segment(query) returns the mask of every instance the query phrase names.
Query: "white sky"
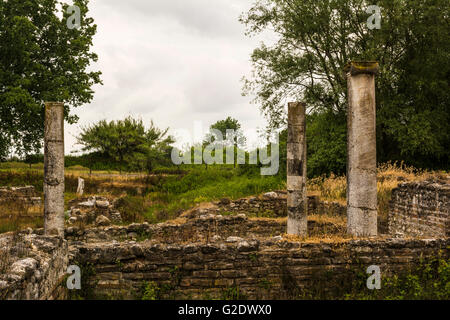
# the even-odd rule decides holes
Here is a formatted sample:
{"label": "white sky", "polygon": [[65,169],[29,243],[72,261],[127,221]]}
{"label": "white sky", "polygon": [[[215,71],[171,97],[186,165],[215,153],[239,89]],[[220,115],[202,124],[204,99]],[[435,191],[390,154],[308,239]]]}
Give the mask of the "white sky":
{"label": "white sky", "polygon": [[[256,105],[250,103],[251,97],[241,97],[241,78],[251,73],[250,54],[260,41],[271,39],[249,38],[244,35],[245,27],[238,20],[239,15],[250,8],[253,0],[91,0],[89,14],[98,26],[98,31],[94,39],[93,51],[99,55],[99,61],[93,67],[102,71],[103,86],[94,86],[95,94],[91,103],[75,110],[80,119],[76,125],[66,125],[66,154],[80,148],[75,145],[75,136],[80,132],[80,126],[85,126],[101,119],[113,120],[122,119],[129,115],[140,117],[146,122],[153,120],[159,128],[170,127],[172,135],[176,130],[183,129],[194,134],[195,121],[201,121],[204,131],[215,121],[224,119],[228,116],[238,119],[246,130],[251,129],[264,128],[265,122]],[[187,137],[179,138],[178,147],[189,141]]]}

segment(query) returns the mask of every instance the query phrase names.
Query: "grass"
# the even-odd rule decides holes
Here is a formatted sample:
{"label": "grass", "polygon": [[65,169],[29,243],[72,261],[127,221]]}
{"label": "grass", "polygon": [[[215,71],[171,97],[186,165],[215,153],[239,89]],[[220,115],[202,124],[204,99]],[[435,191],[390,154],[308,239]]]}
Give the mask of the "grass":
{"label": "grass", "polygon": [[43,227],[43,206],[26,206],[19,203],[2,203],[0,206],[0,234],[8,232],[22,230],[29,227],[33,229],[39,228]]}
{"label": "grass", "polygon": [[[242,175],[239,169],[234,169],[229,166],[213,165],[206,170],[203,166],[186,166],[178,168],[160,168],[160,174],[148,176],[140,174],[117,174],[110,172],[103,172],[95,171],[90,177],[88,170],[79,166],[66,169],[66,203],[76,197],[76,190],[79,176],[83,176],[86,181],[85,196],[103,194],[123,197],[119,202],[118,209],[122,214],[124,223],[143,222],[155,223],[177,218],[184,211],[202,203],[219,200],[223,198],[237,199],[286,187],[285,180],[279,176]],[[378,213],[381,221],[386,221],[392,191],[400,182],[424,180],[439,173],[423,171],[408,167],[401,163],[389,163],[378,166]],[[42,194],[43,174],[42,169],[35,168],[29,169],[27,164],[13,163],[1,163],[0,168],[0,186],[4,185],[9,186],[32,185]],[[308,194],[320,195],[320,199],[346,204],[346,177],[332,175],[328,177],[323,176],[308,180]],[[0,221],[0,230],[10,230],[15,228],[14,222],[8,221]],[[161,172],[174,173],[180,173],[179,175],[165,174]]]}
{"label": "grass", "polygon": [[171,179],[164,183],[158,191],[149,195],[152,205],[147,211],[145,215],[147,219],[152,220],[159,215],[163,214],[170,218],[177,217],[181,212],[190,208],[200,203],[220,200],[222,198],[236,199],[269,191],[285,187],[285,183],[278,177],[274,176],[265,177],[261,176],[252,177],[240,176],[234,171],[222,171],[218,169],[209,168],[207,172],[198,170],[192,171],[180,179]]}
{"label": "grass", "polygon": [[[442,173],[436,172],[432,172],[424,170],[419,170],[415,168],[406,166],[403,162],[397,163],[389,163],[378,165],[377,178],[378,208],[378,215],[381,221],[386,221],[388,213],[392,190],[397,187],[399,183],[411,181],[422,181],[432,177],[437,177]],[[322,176],[308,180],[308,193],[320,195],[321,199],[324,200],[337,202],[346,206],[346,200],[347,182],[345,176],[338,176],[332,175],[329,177]]]}
{"label": "grass", "polygon": [[133,221],[155,223],[178,217],[183,211],[193,207],[198,204],[204,202],[217,201],[224,197],[236,199],[284,187],[284,183],[277,177],[253,177],[239,176],[236,171],[224,170],[209,167],[208,170],[199,170],[195,169],[186,174],[181,177],[171,177],[167,178],[161,183],[154,187],[155,191],[143,196],[126,196],[119,201],[119,210],[123,215],[125,221]]}
{"label": "grass", "polygon": [[[136,174],[132,175],[131,174],[119,175],[96,172],[90,176],[81,172],[65,170],[65,191],[70,193],[75,193],[78,185],[78,178],[81,177],[85,179],[85,192],[88,194],[96,194],[104,192],[110,192],[119,195],[123,193],[136,194],[138,189],[143,193],[148,193],[147,186],[151,187],[159,184],[164,178],[162,175],[150,176]],[[29,185],[34,186],[37,192],[43,192],[43,181],[44,175],[43,170],[27,169],[0,169],[0,186],[20,186]]]}

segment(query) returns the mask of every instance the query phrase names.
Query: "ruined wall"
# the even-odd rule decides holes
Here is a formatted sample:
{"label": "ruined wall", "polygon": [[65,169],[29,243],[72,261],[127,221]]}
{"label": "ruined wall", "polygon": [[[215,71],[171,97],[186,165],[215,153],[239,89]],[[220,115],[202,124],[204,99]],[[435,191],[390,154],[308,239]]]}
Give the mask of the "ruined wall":
{"label": "ruined wall", "polygon": [[[226,212],[252,214],[258,216],[263,215],[267,213],[282,217],[287,216],[287,191],[274,191],[255,197],[249,197],[236,200],[224,199],[215,203],[218,208],[205,209],[204,212]],[[308,214],[327,214],[346,215],[346,206],[335,202],[321,201],[319,196],[308,196]]]}
{"label": "ruined wall", "polygon": [[[154,224],[142,223],[144,224],[132,224],[128,226],[114,226],[99,228],[90,228],[84,229],[73,226],[66,229],[65,233],[66,239],[72,241],[95,242],[137,240],[150,240],[168,244],[187,242],[196,242],[200,241],[205,242],[224,239],[231,237],[254,238],[267,238],[281,235],[286,233],[287,222],[286,218],[275,219],[255,218],[250,218],[242,214],[234,216],[227,216],[208,214],[193,218],[187,220],[181,219],[178,224],[173,222]],[[310,234],[316,234],[321,231],[331,235],[332,234],[342,233],[342,227],[334,224],[326,222],[308,221],[308,227]]]}
{"label": "ruined wall", "polygon": [[[326,272],[333,280],[323,287],[333,287],[348,280],[349,271],[374,265],[380,265],[383,277],[418,263],[420,259],[438,255],[438,252],[450,245],[450,240],[407,240],[393,239],[375,241],[357,240],[339,243],[304,243],[270,240],[260,241],[256,240],[222,241],[205,244],[186,244],[170,245],[147,242],[138,243],[134,242],[99,244],[94,243],[79,245],[74,263],[82,264],[91,263],[95,264],[95,273],[91,280],[92,288],[99,297],[110,297],[130,299],[139,297],[139,291],[146,280],[155,283],[159,289],[159,298],[182,299],[201,299],[222,298],[232,290],[239,290],[242,295],[249,299],[272,299],[295,298],[297,289],[313,285],[319,275]],[[448,259],[448,250],[444,250],[444,256]]]}
{"label": "ruined wall", "polygon": [[81,229],[74,226],[66,229],[66,239],[73,241],[95,242],[116,240],[118,241],[148,239],[162,242],[163,243],[179,243],[185,241],[193,242],[198,241],[207,241],[211,239],[221,239],[233,236],[245,237],[274,236],[284,233],[286,228],[286,219],[275,220],[263,219],[250,219],[244,215],[230,216],[225,216],[208,214],[200,217],[191,219],[187,221],[182,220],[180,224],[172,223],[172,222],[156,224],[155,225],[146,223],[140,224],[132,224],[128,226],[115,226],[100,228]]}
{"label": "ruined wall", "polygon": [[65,284],[61,284],[64,278],[68,265],[69,256],[68,255],[68,242],[57,237],[50,237],[40,236],[33,234],[8,234],[0,236],[0,300],[4,299],[19,300],[31,300],[64,299],[66,295]]}
{"label": "ruined wall", "polygon": [[9,203],[13,203],[22,204],[26,206],[38,206],[43,204],[40,197],[35,190],[33,186],[25,186],[23,187],[0,187],[0,204]]}
{"label": "ruined wall", "polygon": [[390,210],[388,220],[389,234],[397,236],[440,237],[448,237],[450,233],[450,185],[449,180],[446,181],[440,180],[429,181],[399,184],[399,187],[392,191],[392,199],[390,203]]}
{"label": "ruined wall", "polygon": [[92,224],[94,223],[99,226],[105,226],[113,223],[122,224],[122,218],[120,213],[116,208],[116,200],[104,197],[95,196],[87,198],[87,197],[75,199],[69,202],[69,217],[68,222],[70,225],[83,224]]}

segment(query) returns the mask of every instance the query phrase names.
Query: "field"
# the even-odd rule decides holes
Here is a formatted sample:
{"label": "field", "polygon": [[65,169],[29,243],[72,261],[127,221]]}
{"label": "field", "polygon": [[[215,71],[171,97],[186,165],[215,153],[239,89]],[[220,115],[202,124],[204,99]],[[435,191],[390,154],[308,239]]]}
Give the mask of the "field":
{"label": "field", "polygon": [[[77,197],[76,192],[78,177],[84,177],[86,187],[85,196],[98,195],[119,198],[118,206],[125,223],[142,222],[156,223],[177,218],[182,212],[199,204],[225,198],[236,199],[275,190],[285,189],[286,185],[283,176],[266,176],[244,173],[239,168],[235,169],[231,166],[191,167],[158,169],[151,176],[140,173],[123,173],[107,171],[92,171],[78,166],[66,168],[66,191],[65,196],[66,204]],[[391,191],[401,182],[423,180],[440,173],[419,170],[400,164],[389,163],[378,166],[378,209],[380,221],[386,221]],[[0,233],[29,227],[38,228],[43,227],[43,207],[27,207],[5,203],[0,208]],[[42,164],[30,166],[22,163],[1,163],[0,168],[0,186],[16,186],[33,185],[42,198],[43,178]],[[346,177],[332,175],[313,178],[308,180],[308,194],[320,196],[322,200],[333,201],[345,205],[346,201]]]}

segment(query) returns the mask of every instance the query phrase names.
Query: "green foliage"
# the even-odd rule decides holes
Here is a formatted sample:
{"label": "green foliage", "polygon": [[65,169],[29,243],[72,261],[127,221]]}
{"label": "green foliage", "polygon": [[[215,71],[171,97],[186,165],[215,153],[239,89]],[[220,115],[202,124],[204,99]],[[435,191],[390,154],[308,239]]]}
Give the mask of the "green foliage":
{"label": "green foliage", "polygon": [[299,299],[331,299],[360,300],[446,300],[450,299],[450,260],[446,259],[441,255],[427,260],[423,260],[416,266],[409,269],[398,272],[388,277],[382,277],[381,290],[369,290],[366,285],[368,276],[362,265],[353,269],[347,271],[347,276],[343,276],[337,277],[341,280],[337,283],[331,271],[318,273],[314,275],[314,283],[308,290],[304,289],[294,293],[292,298]]}
{"label": "green foliage", "polygon": [[146,209],[145,205],[145,201],[142,197],[132,196],[126,196],[118,199],[116,206],[117,210],[122,213],[121,214],[123,222],[128,223],[138,222],[142,222],[143,218],[143,214]]}
{"label": "green foliage", "polygon": [[109,161],[118,164],[121,169],[124,168],[131,170],[145,170],[151,172],[156,163],[163,164],[170,163],[171,144],[175,141],[171,136],[166,136],[168,129],[160,130],[151,121],[149,129],[146,129],[142,120],[129,117],[123,120],[107,122],[105,119],[88,127],[84,128],[77,139],[79,144],[83,146],[82,151],[93,152],[105,161]]}
{"label": "green foliage", "polygon": [[[95,300],[97,297],[94,290],[96,286],[98,281],[92,279],[96,276],[96,271],[95,267],[92,263],[89,262],[85,263],[73,263],[80,267],[81,273],[81,290],[69,290],[69,300]],[[66,286],[66,280],[61,284]]]}
{"label": "green foliage", "polygon": [[307,154],[307,168],[309,177],[313,177],[325,174],[334,173],[340,175],[346,173],[346,156],[347,152],[346,147],[346,121],[341,114],[336,114],[331,111],[327,111],[322,113],[315,113],[308,115],[307,122],[307,130],[306,134],[308,143]]}
{"label": "green foliage", "polygon": [[118,209],[122,214],[122,218],[127,222],[146,221],[150,223],[156,223],[164,221],[168,219],[177,217],[182,211],[190,208],[201,202],[216,201],[226,197],[235,199],[260,193],[283,188],[285,182],[277,176],[245,176],[239,175],[238,170],[230,170],[223,166],[210,166],[208,170],[201,168],[189,167],[185,166],[181,170],[188,172],[181,176],[168,176],[153,182],[146,196],[135,196],[129,195],[121,198],[117,203]]}
{"label": "green foliage", "polygon": [[30,185],[35,187],[35,190],[42,192],[43,190],[43,172],[36,170],[25,170],[21,171],[11,170],[2,170],[0,173],[0,186],[19,186]]}
{"label": "green foliage", "polygon": [[[256,94],[255,102],[260,104],[262,112],[268,118],[270,129],[284,127],[286,119],[284,108],[287,99],[305,101],[313,119],[308,121],[309,129],[308,142],[312,171],[316,174],[342,170],[345,157],[343,150],[344,133],[347,104],[347,85],[343,70],[346,63],[359,60],[374,60],[380,62],[380,73],[377,77],[377,144],[379,162],[402,160],[417,167],[440,168],[447,169],[450,164],[450,96],[449,85],[450,63],[450,31],[448,19],[450,11],[450,2],[446,0],[379,0],[375,1],[357,0],[257,0],[252,8],[240,18],[248,28],[248,35],[255,35],[270,29],[278,35],[278,40],[272,45],[263,44],[253,51],[254,77],[245,81],[244,94]],[[379,5],[382,10],[381,29],[369,30],[366,24],[370,15],[365,12],[369,5]]]}
{"label": "green foliage", "polygon": [[142,295],[141,300],[159,300],[159,295],[160,289],[156,283],[154,282],[144,282],[142,288]]}
{"label": "green foliage", "polygon": [[[90,64],[97,60],[97,55],[91,51],[93,37],[97,31],[93,19],[88,16],[88,0],[76,0],[72,2],[81,8],[82,21],[80,29],[69,29],[66,24],[69,15],[65,12],[68,4],[62,3],[63,14],[58,8],[59,0],[11,0],[0,2],[0,159],[4,159],[12,150],[20,154],[29,154],[40,149],[44,128],[44,101],[59,101],[65,104],[65,119],[70,123],[76,123],[77,116],[70,113],[72,109],[90,102],[93,97],[92,85],[101,83],[100,72],[88,71]],[[62,15],[63,19],[58,18]]]}
{"label": "green foliage", "polygon": [[187,173],[187,171],[182,169],[178,167],[158,167],[152,170],[153,175],[154,174],[158,174],[175,175],[182,175]]}
{"label": "green foliage", "polygon": [[95,171],[119,171],[123,168],[123,164],[113,161],[109,157],[105,157],[104,154],[97,152],[93,152],[91,153],[85,154],[78,156],[65,156],[65,164],[66,168],[77,166],[81,166],[85,168],[88,168],[90,172]]}
{"label": "green foliage", "polygon": [[177,296],[176,288],[179,287],[183,274],[177,265],[172,268],[169,271],[171,275],[171,279],[170,283],[165,283],[159,286],[158,284],[152,281],[149,282],[145,281],[143,282],[138,294],[139,299],[144,300],[160,300],[164,299],[175,300]]}
{"label": "green foliage", "polygon": [[272,283],[266,278],[264,278],[260,280],[258,285],[263,289],[268,290],[270,290],[272,287]]}
{"label": "green foliage", "polygon": [[[227,145],[243,146],[245,143],[245,138],[241,130],[241,125],[238,120],[228,117],[224,120],[217,121],[217,122],[210,126],[210,130],[215,130],[219,131],[222,135],[225,147]],[[204,144],[208,144],[215,141],[215,136],[209,133],[206,138]],[[227,135],[227,130],[234,130],[234,137],[228,137]]]}
{"label": "green foliage", "polygon": [[211,184],[217,182],[223,182],[227,181],[233,177],[233,172],[229,170],[217,170],[219,169],[201,170],[194,169],[188,173],[190,174],[184,175],[181,179],[178,177],[169,177],[165,183],[161,187],[160,191],[167,192],[173,194],[180,194],[188,192]]}
{"label": "green foliage", "polygon": [[153,235],[151,231],[148,232],[144,231],[139,231],[136,240],[138,242],[142,242],[151,239]]}
{"label": "green foliage", "polygon": [[249,257],[250,261],[255,262],[259,261],[258,260],[258,254],[254,253],[256,254],[250,254]]}
{"label": "green foliage", "polygon": [[35,153],[33,154],[29,154],[25,157],[24,162],[29,165],[29,168],[32,168],[33,165],[42,165],[43,168],[44,159],[44,155],[40,153]]}
{"label": "green foliage", "polygon": [[378,296],[382,295],[384,299],[393,300],[450,300],[450,260],[437,257],[427,262],[423,262],[412,272],[394,276],[384,280],[382,284],[382,292],[378,293]]}
{"label": "green foliage", "polygon": [[222,300],[246,300],[247,298],[247,296],[242,292],[238,286],[234,286],[232,287],[226,288],[222,293]]}
{"label": "green foliage", "polygon": [[257,194],[282,188],[285,182],[277,176],[245,176],[239,175],[237,170],[227,170],[218,166],[212,166],[207,170],[202,170],[194,169],[181,178],[173,177],[168,177],[166,181],[155,189],[158,191],[152,195],[152,200],[159,204],[155,204],[149,212],[152,216],[155,212],[164,211],[168,212],[170,217],[174,216],[181,210],[185,210],[199,202],[216,201],[222,198],[227,197],[234,199]]}
{"label": "green foliage", "polygon": [[[307,169],[308,177],[316,177],[324,174],[328,175],[332,173],[339,174],[344,174],[346,170],[346,120],[341,116],[330,111],[326,111],[322,113],[315,112],[308,115],[307,122],[306,138],[308,143],[307,154]],[[286,178],[287,144],[287,130],[282,130],[279,136],[280,140],[279,154],[280,152],[280,166],[278,174],[281,178]],[[258,166],[245,165],[241,169],[242,174],[257,174],[256,170],[260,170]],[[336,121],[337,117],[341,117],[341,121]]]}

